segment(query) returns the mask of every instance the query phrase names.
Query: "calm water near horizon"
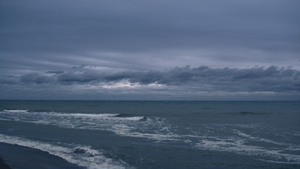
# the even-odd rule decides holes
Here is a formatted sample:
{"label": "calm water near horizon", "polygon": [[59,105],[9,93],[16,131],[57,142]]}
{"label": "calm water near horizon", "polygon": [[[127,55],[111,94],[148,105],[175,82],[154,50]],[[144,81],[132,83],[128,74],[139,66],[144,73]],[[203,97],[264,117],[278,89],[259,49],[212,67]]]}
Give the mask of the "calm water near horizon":
{"label": "calm water near horizon", "polygon": [[80,167],[89,168],[226,168],[300,168],[300,102],[233,102],[176,101],[12,101],[0,100],[0,143],[12,144],[45,151]]}

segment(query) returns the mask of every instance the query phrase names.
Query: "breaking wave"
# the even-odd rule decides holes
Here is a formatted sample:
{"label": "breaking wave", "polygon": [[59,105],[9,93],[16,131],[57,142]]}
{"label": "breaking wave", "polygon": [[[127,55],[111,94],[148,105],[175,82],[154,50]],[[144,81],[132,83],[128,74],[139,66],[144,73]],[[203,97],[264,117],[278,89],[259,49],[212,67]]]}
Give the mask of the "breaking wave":
{"label": "breaking wave", "polygon": [[121,160],[117,160],[108,158],[103,155],[103,153],[98,150],[92,148],[88,146],[78,145],[62,144],[46,143],[25,138],[5,135],[0,133],[0,142],[10,144],[22,146],[31,148],[36,149],[47,152],[52,155],[59,157],[71,163],[75,164],[79,166],[84,167],[91,169],[108,168],[116,169],[131,168],[128,164]]}
{"label": "breaking wave", "polygon": [[145,116],[138,116],[130,114],[96,114],[74,113],[43,112],[30,112],[26,110],[5,110],[0,112],[0,118],[4,120],[25,122],[42,124],[45,125],[52,125],[67,128],[95,130],[110,131],[118,135],[131,137],[152,139],[158,141],[175,140],[176,135],[171,132],[167,130],[162,130],[167,127],[164,120],[157,118],[153,118]]}

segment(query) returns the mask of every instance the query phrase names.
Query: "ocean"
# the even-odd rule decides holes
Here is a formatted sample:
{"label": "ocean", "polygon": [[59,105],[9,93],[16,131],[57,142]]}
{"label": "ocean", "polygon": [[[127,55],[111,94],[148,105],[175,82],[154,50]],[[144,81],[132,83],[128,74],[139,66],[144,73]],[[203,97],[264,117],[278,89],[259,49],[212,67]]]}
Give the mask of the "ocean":
{"label": "ocean", "polygon": [[153,168],[157,169],[162,168],[168,169],[185,168],[215,169],[224,168],[245,168],[300,168],[300,102],[238,102],[174,101],[11,101],[0,100],[0,157],[12,168],[116,168],[131,168],[142,169]]}

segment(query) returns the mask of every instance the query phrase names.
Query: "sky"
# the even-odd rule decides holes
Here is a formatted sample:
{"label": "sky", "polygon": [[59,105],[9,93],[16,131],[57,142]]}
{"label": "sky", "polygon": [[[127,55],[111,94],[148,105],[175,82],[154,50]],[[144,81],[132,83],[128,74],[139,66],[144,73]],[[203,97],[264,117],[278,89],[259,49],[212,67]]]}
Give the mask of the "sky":
{"label": "sky", "polygon": [[101,100],[282,100],[300,100],[300,1],[296,0],[180,0],[153,0],[149,1],[133,0],[100,0],[96,1],[70,0],[31,0],[21,1],[1,0],[0,5],[0,99],[18,99]]}

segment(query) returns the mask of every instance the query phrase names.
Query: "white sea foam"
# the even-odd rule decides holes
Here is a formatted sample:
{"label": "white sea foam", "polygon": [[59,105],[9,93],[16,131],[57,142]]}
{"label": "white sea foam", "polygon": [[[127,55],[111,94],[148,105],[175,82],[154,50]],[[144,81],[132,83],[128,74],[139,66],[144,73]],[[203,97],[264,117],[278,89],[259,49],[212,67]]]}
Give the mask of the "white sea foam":
{"label": "white sea foam", "polygon": [[[208,132],[203,131],[195,134],[202,135],[198,138],[198,142],[193,145],[198,149],[213,151],[217,151],[228,152],[243,155],[255,157],[260,160],[271,162],[293,164],[300,164],[300,157],[299,150],[300,146],[289,142],[285,142],[281,139],[277,139],[276,133],[272,129],[264,127],[260,125],[239,125],[221,124],[217,126],[211,125]],[[265,136],[269,138],[264,138],[264,133],[272,136]],[[277,133],[283,133],[283,131],[278,131]],[[189,136],[191,138],[195,138],[197,137]],[[269,129],[272,131],[268,133]],[[274,138],[275,140],[271,139]]]}
{"label": "white sea foam", "polygon": [[70,116],[82,118],[82,117],[85,118],[107,118],[116,116],[116,114],[92,114],[76,113],[50,113],[51,115],[58,116]]}
{"label": "white sea foam", "polygon": [[27,110],[2,110],[5,112],[18,113],[24,113],[29,111]]}
{"label": "white sea foam", "polygon": [[40,124],[47,125],[51,125],[68,128],[95,130],[110,131],[122,136],[142,138],[151,139],[157,141],[175,141],[179,136],[169,131],[169,127],[166,125],[164,121],[158,118],[148,118],[144,116],[136,116],[124,114],[96,114],[74,113],[43,112],[14,111],[9,110],[0,112],[0,117],[6,119],[14,121],[19,121]]}
{"label": "white sea foam", "polygon": [[5,121],[10,121],[10,120],[6,118],[1,118],[0,116],[0,120]]}
{"label": "white sea foam", "polygon": [[112,128],[112,131],[117,134],[120,135],[124,136],[140,138],[144,138],[151,139],[157,141],[179,141],[179,138],[182,137],[178,135],[170,132],[163,134],[165,133],[145,133],[133,131],[135,130],[135,128],[122,124],[118,125],[114,125]]}
{"label": "white sea foam", "polygon": [[260,160],[268,161],[270,162],[275,161],[278,163],[283,163],[300,164],[300,155],[290,154],[288,154],[284,153],[282,149],[274,148],[269,148],[251,145],[247,144],[248,143],[244,140],[234,139],[223,139],[214,137],[210,137],[212,138],[202,139],[199,143],[195,144],[198,149],[214,151],[221,151],[230,152],[243,155],[258,156],[260,157]]}
{"label": "white sea foam", "polygon": [[19,117],[19,120],[21,120],[27,117],[30,118],[38,116],[49,117],[59,117],[76,118],[95,119],[114,120],[119,120],[126,121],[124,120],[137,121],[142,120],[146,117],[142,116],[122,117],[117,116],[120,114],[112,114],[108,113],[98,114],[78,113],[67,113],[49,112],[28,112],[28,110],[3,110],[0,114],[8,116],[17,115],[22,115],[22,117]]}
{"label": "white sea foam", "polygon": [[52,155],[57,156],[71,163],[84,167],[91,169],[111,168],[115,169],[128,168],[133,168],[124,162],[125,161],[111,159],[106,157],[100,152],[88,146],[76,145],[78,146],[63,144],[58,145],[50,143],[44,143],[42,142],[19,137],[11,136],[0,134],[0,142],[10,144],[22,146],[36,149],[40,150],[45,151]]}
{"label": "white sea foam", "polygon": [[233,131],[240,136],[247,138],[251,140],[263,142],[270,143],[278,145],[285,145],[287,144],[278,142],[268,139],[261,138],[252,136],[241,131],[234,129]]}

